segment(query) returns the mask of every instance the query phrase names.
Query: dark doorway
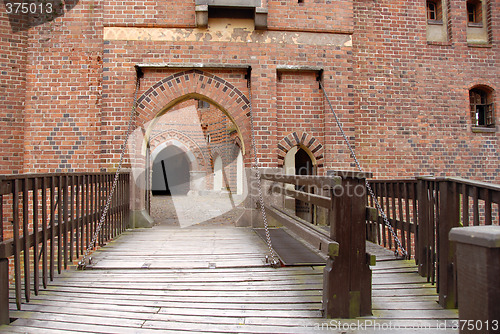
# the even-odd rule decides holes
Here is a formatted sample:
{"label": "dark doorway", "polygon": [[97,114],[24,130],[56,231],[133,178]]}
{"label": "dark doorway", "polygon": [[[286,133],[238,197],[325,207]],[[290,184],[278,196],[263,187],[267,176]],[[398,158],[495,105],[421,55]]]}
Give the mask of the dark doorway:
{"label": "dark doorway", "polygon": [[152,195],[186,195],[190,189],[190,164],[185,152],[175,146],[168,146],[158,153],[153,163],[152,182]]}
{"label": "dark doorway", "polygon": [[[314,167],[311,159],[309,155],[306,151],[301,148],[299,148],[295,155],[295,175],[314,175]],[[301,218],[307,221],[312,223],[314,220],[314,209],[312,205],[306,202],[295,200],[295,207],[296,215]],[[305,189],[305,187],[296,186],[297,190],[313,192],[313,189]]]}

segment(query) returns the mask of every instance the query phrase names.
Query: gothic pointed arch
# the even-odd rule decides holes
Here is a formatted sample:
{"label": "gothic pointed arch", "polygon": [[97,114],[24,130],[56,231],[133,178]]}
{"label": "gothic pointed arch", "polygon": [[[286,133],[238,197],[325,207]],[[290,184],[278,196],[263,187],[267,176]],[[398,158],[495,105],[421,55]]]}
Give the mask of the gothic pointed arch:
{"label": "gothic pointed arch", "polygon": [[317,138],[306,132],[294,131],[283,138],[278,144],[278,163],[281,168],[284,164],[286,154],[292,147],[298,146],[306,149],[314,159],[313,163],[318,167],[323,167],[324,163],[324,147]]}
{"label": "gothic pointed arch", "polygon": [[[250,146],[250,125],[249,118],[250,102],[246,95],[233,85],[227,81],[215,75],[202,71],[193,69],[176,73],[165,78],[159,81],[151,87],[139,97],[137,109],[140,124],[146,124],[151,120],[156,119],[163,114],[179,103],[191,99],[200,99],[211,103],[220,109],[235,124],[238,135],[242,145],[243,154]],[[149,128],[153,127],[155,122],[150,122]],[[145,134],[148,136],[149,132]]]}

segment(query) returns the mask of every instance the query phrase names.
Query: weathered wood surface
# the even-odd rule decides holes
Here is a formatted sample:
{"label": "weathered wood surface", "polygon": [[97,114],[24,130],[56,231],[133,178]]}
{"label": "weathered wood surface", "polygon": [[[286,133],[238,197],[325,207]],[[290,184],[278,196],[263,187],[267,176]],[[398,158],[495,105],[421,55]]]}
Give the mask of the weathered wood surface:
{"label": "weathered wood surface", "polygon": [[[41,289],[39,296],[33,296],[29,304],[22,303],[22,311],[16,311],[14,290],[11,291],[11,316],[18,319],[9,326],[0,327],[1,333],[223,333],[356,333],[381,333],[387,331],[388,326],[400,326],[396,333],[419,333],[423,330],[412,326],[434,327],[446,324],[449,328],[458,314],[454,311],[440,309],[435,290],[420,277],[414,264],[409,261],[396,261],[392,254],[372,244],[367,244],[367,250],[378,257],[377,265],[373,267],[373,317],[365,317],[354,320],[328,320],[321,317],[321,304],[323,267],[299,267],[274,269],[263,266],[267,247],[252,230],[244,228],[193,228],[187,229],[156,227],[152,229],[129,231],[94,254],[95,264],[93,270],[79,271],[74,270],[64,271],[45,289]],[[457,333],[452,327],[438,333]],[[350,326],[336,331],[339,325]]]}

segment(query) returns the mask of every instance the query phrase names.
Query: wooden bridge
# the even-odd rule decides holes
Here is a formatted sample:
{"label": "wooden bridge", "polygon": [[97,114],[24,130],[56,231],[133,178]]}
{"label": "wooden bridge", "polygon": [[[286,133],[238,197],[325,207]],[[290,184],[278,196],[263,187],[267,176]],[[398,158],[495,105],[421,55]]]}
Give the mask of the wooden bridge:
{"label": "wooden bridge", "polygon": [[[498,220],[498,188],[462,180],[434,179],[380,181],[372,182],[378,198],[406,248],[413,251],[413,259],[395,259],[394,242],[382,220],[363,204],[363,228],[355,233],[363,235],[361,247],[354,239],[344,238],[350,249],[363,248],[364,265],[370,265],[370,314],[363,314],[351,319],[325,319],[327,308],[325,291],[337,291],[327,283],[332,277],[324,266],[312,265],[272,268],[266,264],[267,245],[250,227],[217,227],[206,225],[181,228],[160,225],[149,229],[124,230],[128,215],[127,176],[120,178],[117,197],[111,205],[109,217],[98,239],[101,246],[94,254],[87,270],[76,270],[75,261],[83,252],[96,228],[102,204],[111,184],[111,174],[75,174],[71,175],[14,176],[1,178],[2,241],[0,245],[1,273],[0,301],[2,320],[7,324],[0,327],[0,332],[45,333],[86,332],[111,333],[187,332],[200,333],[307,333],[331,331],[351,333],[358,332],[381,332],[393,328],[399,333],[416,333],[440,327],[443,333],[457,332],[458,312],[450,307],[455,289],[452,280],[437,268],[443,248],[436,248],[444,234],[435,235],[436,229],[422,226],[426,223],[444,229],[437,221],[444,225],[443,215],[449,214],[449,205],[456,205],[463,220],[465,211],[471,222],[495,224]],[[325,261],[342,262],[343,248],[333,255],[333,246],[342,234],[330,226],[340,227],[340,215],[332,210],[340,205],[334,194],[303,197],[304,190],[292,190],[281,187],[270,191],[285,196],[297,197],[315,204],[329,206],[330,231],[321,235],[319,226],[308,226],[299,219],[286,219],[286,211],[279,212],[280,197],[267,207],[269,215],[273,209],[291,234],[308,243],[309,248],[321,248],[324,242],[331,246],[322,249]],[[468,207],[441,198],[449,185],[458,195],[452,197]],[[346,267],[351,275],[343,274],[348,282],[365,277],[352,267]],[[296,183],[298,180],[280,179],[269,175],[262,178],[272,183]],[[425,240],[415,238],[415,231],[427,231]],[[348,307],[355,307],[356,293],[352,290]],[[14,262],[9,288],[9,262]],[[351,178],[346,174],[335,182],[345,182]],[[366,238],[385,244],[386,248],[365,240]],[[346,283],[340,279],[333,283],[343,287]],[[433,282],[441,282],[439,295]],[[459,223],[450,221],[448,228]],[[343,207],[342,215],[349,215]],[[12,230],[7,224],[12,221]]]}

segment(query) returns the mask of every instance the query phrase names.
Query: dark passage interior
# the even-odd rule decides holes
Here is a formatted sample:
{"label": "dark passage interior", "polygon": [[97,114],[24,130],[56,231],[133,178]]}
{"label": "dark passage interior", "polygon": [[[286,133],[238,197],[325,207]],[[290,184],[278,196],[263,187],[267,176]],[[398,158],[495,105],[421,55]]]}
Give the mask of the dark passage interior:
{"label": "dark passage interior", "polygon": [[[307,152],[303,149],[299,148],[295,155],[295,175],[313,175],[314,173],[313,164],[311,159]],[[298,200],[295,200],[295,205],[296,215],[301,218],[309,222],[313,222],[313,212],[312,207],[309,203]],[[298,187],[297,185],[297,190],[308,191],[303,187]]]}
{"label": "dark passage interior", "polygon": [[175,146],[168,146],[161,151],[155,158],[153,163],[152,186],[152,195],[186,195],[190,189],[190,164],[186,155],[182,150]]}

